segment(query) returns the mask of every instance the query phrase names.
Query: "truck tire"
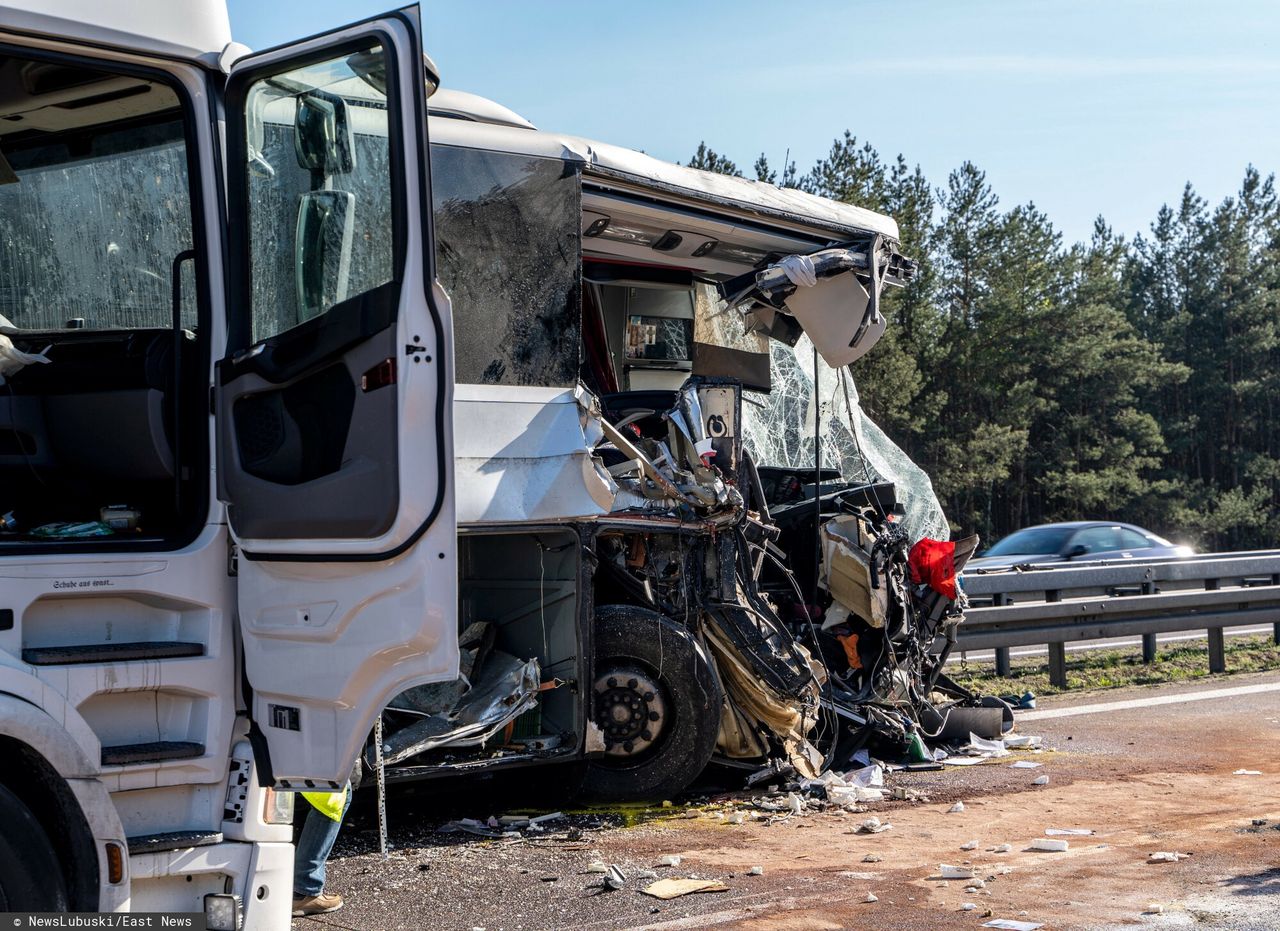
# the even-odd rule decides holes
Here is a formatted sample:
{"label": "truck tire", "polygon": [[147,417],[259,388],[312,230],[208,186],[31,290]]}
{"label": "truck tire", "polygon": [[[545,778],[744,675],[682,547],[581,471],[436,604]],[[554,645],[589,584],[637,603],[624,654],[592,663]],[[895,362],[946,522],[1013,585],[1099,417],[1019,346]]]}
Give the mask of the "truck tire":
{"label": "truck tire", "polygon": [[4,786],[0,786],[0,912],[64,912],[70,909],[64,878],[54,849],[41,825],[24,803]]}
{"label": "truck tire", "polygon": [[723,696],[709,657],[689,632],[653,610],[629,605],[608,605],[595,609],[595,654],[591,717],[604,733],[606,748],[604,755],[589,760],[584,787],[587,796],[598,800],[657,800],[671,798],[687,787],[703,770],[714,752],[718,734]]}

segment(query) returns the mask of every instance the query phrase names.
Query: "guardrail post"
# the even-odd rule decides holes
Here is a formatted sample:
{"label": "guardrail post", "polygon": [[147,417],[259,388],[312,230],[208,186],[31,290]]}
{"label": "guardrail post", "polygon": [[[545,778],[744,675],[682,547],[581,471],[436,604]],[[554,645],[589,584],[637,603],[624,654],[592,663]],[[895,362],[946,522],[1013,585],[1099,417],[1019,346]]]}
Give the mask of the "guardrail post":
{"label": "guardrail post", "polygon": [[1275,644],[1280,645],[1280,623],[1274,623],[1273,626],[1273,640]]}
{"label": "guardrail post", "polygon": [[1151,664],[1155,662],[1157,650],[1157,641],[1155,633],[1142,634],[1142,652],[1144,664]]}
{"label": "guardrail post", "polygon": [[[1007,647],[996,647],[994,652],[995,658],[995,667],[997,676],[1004,677],[1009,677],[1011,673],[1010,656],[1010,649]],[[1277,624],[1277,631],[1280,631],[1280,624]]]}
{"label": "guardrail post", "polygon": [[1213,627],[1208,629],[1209,673],[1222,673],[1226,671],[1225,660],[1225,652],[1224,631],[1223,627]]}
{"label": "guardrail post", "polygon": [[1053,686],[1060,688],[1065,688],[1067,684],[1066,675],[1066,658],[1065,643],[1061,642],[1048,643],[1049,669],[1050,681]]}

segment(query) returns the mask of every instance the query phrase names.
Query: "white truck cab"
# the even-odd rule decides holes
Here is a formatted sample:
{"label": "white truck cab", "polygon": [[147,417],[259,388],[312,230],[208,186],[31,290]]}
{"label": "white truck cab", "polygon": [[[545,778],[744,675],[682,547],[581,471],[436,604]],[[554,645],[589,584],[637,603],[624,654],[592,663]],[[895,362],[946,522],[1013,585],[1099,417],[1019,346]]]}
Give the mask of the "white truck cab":
{"label": "white truck cab", "polygon": [[[205,910],[210,927],[284,928],[290,919],[292,851],[286,790],[342,786],[381,708],[402,689],[456,677],[456,533],[452,484],[452,351],[448,300],[434,282],[423,47],[415,8],[280,48],[238,58],[220,2],[0,2],[0,429],[0,689],[0,898],[10,910]],[[333,90],[359,84],[358,108]],[[268,164],[264,149],[289,154]]]}

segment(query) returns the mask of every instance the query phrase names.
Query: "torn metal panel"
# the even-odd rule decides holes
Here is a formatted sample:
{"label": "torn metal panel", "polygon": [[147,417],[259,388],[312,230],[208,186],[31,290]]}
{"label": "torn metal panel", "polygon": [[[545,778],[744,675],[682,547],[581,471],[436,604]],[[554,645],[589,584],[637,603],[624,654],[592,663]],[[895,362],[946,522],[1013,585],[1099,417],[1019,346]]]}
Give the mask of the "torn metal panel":
{"label": "torn metal panel", "polygon": [[525,661],[500,651],[490,654],[476,683],[450,711],[423,717],[389,735],[384,742],[384,762],[390,766],[432,749],[445,746],[458,747],[483,745],[519,716],[536,705],[540,681],[540,670],[536,659]]}
{"label": "torn metal panel", "polygon": [[610,513],[619,487],[592,449],[599,441],[599,418],[583,409],[574,390],[534,387],[513,387],[458,384],[455,389],[454,418],[457,511],[459,523],[495,522],[502,523],[590,518]]}

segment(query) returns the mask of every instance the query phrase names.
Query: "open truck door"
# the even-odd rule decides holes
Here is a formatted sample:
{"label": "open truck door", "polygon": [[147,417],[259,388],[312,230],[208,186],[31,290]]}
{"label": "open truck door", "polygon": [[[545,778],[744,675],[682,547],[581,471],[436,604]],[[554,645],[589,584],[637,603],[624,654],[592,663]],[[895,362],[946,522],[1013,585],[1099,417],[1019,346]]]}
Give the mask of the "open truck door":
{"label": "open truck door", "polygon": [[404,688],[457,677],[456,525],[452,486],[452,351],[448,300],[434,284],[424,62],[417,8],[409,8],[301,42],[243,58],[231,67],[226,98],[228,181],[228,352],[217,368],[216,403],[219,497],[226,502],[237,551],[238,603],[251,731],[263,780],[287,789],[342,785],[383,706]]}

